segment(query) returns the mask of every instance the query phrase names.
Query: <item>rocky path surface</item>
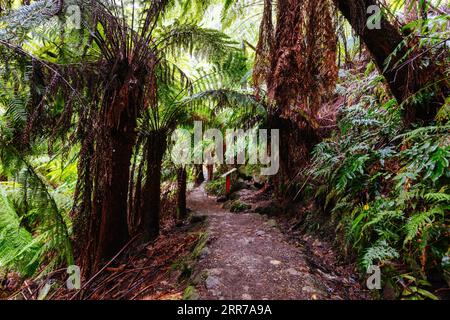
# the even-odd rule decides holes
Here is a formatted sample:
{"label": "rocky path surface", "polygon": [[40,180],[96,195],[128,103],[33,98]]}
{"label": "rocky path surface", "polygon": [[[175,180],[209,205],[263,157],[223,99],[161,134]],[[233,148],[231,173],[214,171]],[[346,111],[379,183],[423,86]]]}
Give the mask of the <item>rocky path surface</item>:
{"label": "rocky path surface", "polygon": [[364,296],[348,295],[348,287],[355,288],[352,292],[360,290],[359,285],[352,277],[343,277],[333,273],[327,274],[308,263],[307,251],[289,242],[286,237],[277,227],[275,221],[254,213],[235,214],[223,209],[213,197],[208,197],[202,188],[193,191],[188,198],[190,208],[194,211],[196,215],[206,216],[208,227],[209,240],[196,267],[197,283],[198,299],[277,300],[301,299],[339,299],[360,298]]}

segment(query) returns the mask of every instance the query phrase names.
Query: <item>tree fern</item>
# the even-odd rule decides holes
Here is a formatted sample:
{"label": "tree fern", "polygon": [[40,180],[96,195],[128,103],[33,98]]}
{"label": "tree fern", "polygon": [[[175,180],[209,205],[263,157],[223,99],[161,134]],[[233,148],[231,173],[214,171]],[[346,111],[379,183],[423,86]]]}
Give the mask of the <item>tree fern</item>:
{"label": "tree fern", "polygon": [[[14,254],[19,259],[28,259],[25,266],[27,272],[36,271],[36,267],[45,261],[50,270],[62,263],[73,264],[73,259],[67,224],[67,220],[63,216],[64,214],[55,201],[54,192],[45,179],[30,162],[25,155],[21,155],[15,148],[0,140],[0,155],[4,169],[14,173],[15,183],[8,186],[11,197],[15,204],[13,211],[11,204],[5,214],[12,222],[11,217],[16,217],[21,225],[25,220],[34,222],[28,226],[33,233],[32,240],[20,247],[13,246],[17,249],[8,251],[8,258],[4,258],[4,262],[7,266],[15,261]],[[6,242],[11,241],[14,245],[15,241],[21,242],[25,233],[21,229],[17,229],[17,241],[7,225],[3,224],[0,227],[0,233],[9,234],[8,238],[3,239],[6,248]],[[5,203],[10,203],[8,199],[2,198]],[[12,227],[18,223],[12,223]]]}

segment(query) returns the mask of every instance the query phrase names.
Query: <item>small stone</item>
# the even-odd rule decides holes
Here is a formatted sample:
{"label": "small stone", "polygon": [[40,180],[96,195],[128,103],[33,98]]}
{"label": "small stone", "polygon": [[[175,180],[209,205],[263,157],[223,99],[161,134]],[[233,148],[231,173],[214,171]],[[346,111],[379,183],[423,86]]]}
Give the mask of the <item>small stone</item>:
{"label": "small stone", "polygon": [[212,276],[208,276],[208,278],[206,280],[206,285],[207,289],[212,290],[212,289],[216,289],[220,284],[220,280],[216,277]]}
{"label": "small stone", "polygon": [[210,252],[208,247],[204,247],[199,256],[200,259],[204,259]]}
{"label": "small stone", "polygon": [[247,294],[242,294],[242,299],[245,300],[252,300],[252,299],[251,295]]}
{"label": "small stone", "polygon": [[[247,245],[253,243],[253,239],[251,238],[247,238],[245,237],[243,238],[238,241],[244,245]],[[234,236],[233,238],[235,238]]]}
{"label": "small stone", "polygon": [[321,248],[323,247],[322,241],[321,243],[320,241],[316,239],[313,243],[313,246]]}
{"label": "small stone", "polygon": [[208,270],[208,273],[211,275],[216,276],[221,274],[222,273],[222,269],[216,268]]}
{"label": "small stone", "polygon": [[272,260],[269,262],[273,265],[277,266],[281,264],[283,262],[276,260]]}
{"label": "small stone", "polygon": [[296,270],[292,268],[288,269],[287,268],[287,272],[292,275],[295,276],[299,276],[302,274]]}
{"label": "small stone", "polygon": [[267,222],[267,225],[270,227],[275,227],[277,226],[277,222],[273,219],[269,219]]}
{"label": "small stone", "polygon": [[257,231],[256,234],[257,236],[261,237],[265,235],[265,232],[263,231]]}
{"label": "small stone", "polygon": [[302,291],[309,293],[313,293],[312,294],[317,292],[317,290],[316,289],[309,286],[306,286],[302,288]]}

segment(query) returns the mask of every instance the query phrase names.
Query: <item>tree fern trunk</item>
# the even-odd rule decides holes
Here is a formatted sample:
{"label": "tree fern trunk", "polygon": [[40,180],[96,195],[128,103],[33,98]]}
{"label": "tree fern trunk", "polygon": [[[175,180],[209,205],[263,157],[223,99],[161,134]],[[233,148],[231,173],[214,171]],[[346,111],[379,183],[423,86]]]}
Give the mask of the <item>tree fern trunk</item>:
{"label": "tree fern trunk", "polygon": [[208,181],[213,181],[214,179],[214,165],[207,165]]}
{"label": "tree fern trunk", "polygon": [[146,179],[143,187],[140,214],[140,232],[142,233],[144,241],[149,241],[154,239],[159,235],[160,225],[160,213],[161,177],[162,162],[167,146],[167,138],[165,134],[156,132],[148,139],[148,150],[146,158],[147,164],[146,175]]}
{"label": "tree fern trunk", "polygon": [[196,186],[200,186],[205,180],[205,178],[203,172],[203,165],[195,165],[194,168],[195,180],[195,184]]}
{"label": "tree fern trunk", "polygon": [[99,234],[99,238],[96,256],[96,266],[103,260],[110,258],[118,252],[125,244],[128,240],[127,215],[127,200],[130,162],[134,143],[134,132],[128,132],[132,127],[132,120],[130,119],[127,126],[116,129],[110,128],[105,136],[106,146],[96,153],[102,152],[101,158],[104,160],[99,164],[97,177],[98,181],[95,185],[93,210],[96,216],[100,216]]}
{"label": "tree fern trunk", "polygon": [[183,220],[186,218],[187,214],[186,202],[187,180],[187,175],[186,168],[181,166],[178,170],[177,175],[177,182],[178,186],[177,193],[177,217],[179,220]]}
{"label": "tree fern trunk", "polygon": [[[99,269],[102,263],[115,255],[129,240],[129,236],[127,224],[127,203],[131,161],[134,144],[136,143],[136,120],[142,95],[141,88],[131,85],[134,81],[133,75],[128,69],[124,69],[117,81],[105,94],[104,102],[99,112],[98,122],[93,124],[99,128],[95,136],[92,155],[92,204],[89,209],[90,213],[85,220],[86,230],[80,244],[76,246],[80,248],[80,259],[84,275],[88,276]],[[89,193],[87,201],[91,198]],[[90,188],[84,191],[90,192]]]}
{"label": "tree fern trunk", "polygon": [[288,190],[287,187],[296,174],[309,163],[312,151],[315,145],[319,143],[321,139],[317,131],[305,122],[301,125],[289,119],[281,117],[277,111],[269,115],[269,125],[271,129],[280,129],[280,171],[274,178],[275,194],[280,197],[287,197],[292,196],[288,193],[294,190]]}

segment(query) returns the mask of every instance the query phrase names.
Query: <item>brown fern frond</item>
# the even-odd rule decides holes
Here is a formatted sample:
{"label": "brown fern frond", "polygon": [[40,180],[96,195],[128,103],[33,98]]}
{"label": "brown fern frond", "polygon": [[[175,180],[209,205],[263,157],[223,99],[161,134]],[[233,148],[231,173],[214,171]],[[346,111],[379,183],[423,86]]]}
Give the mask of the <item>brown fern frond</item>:
{"label": "brown fern frond", "polygon": [[299,115],[311,124],[315,122],[316,114],[322,103],[328,99],[334,88],[337,78],[337,67],[336,63],[337,41],[335,30],[335,12],[332,1],[326,0],[319,1],[279,0],[277,9],[278,14],[271,70],[268,80],[268,88],[269,98],[285,118],[293,118]]}

